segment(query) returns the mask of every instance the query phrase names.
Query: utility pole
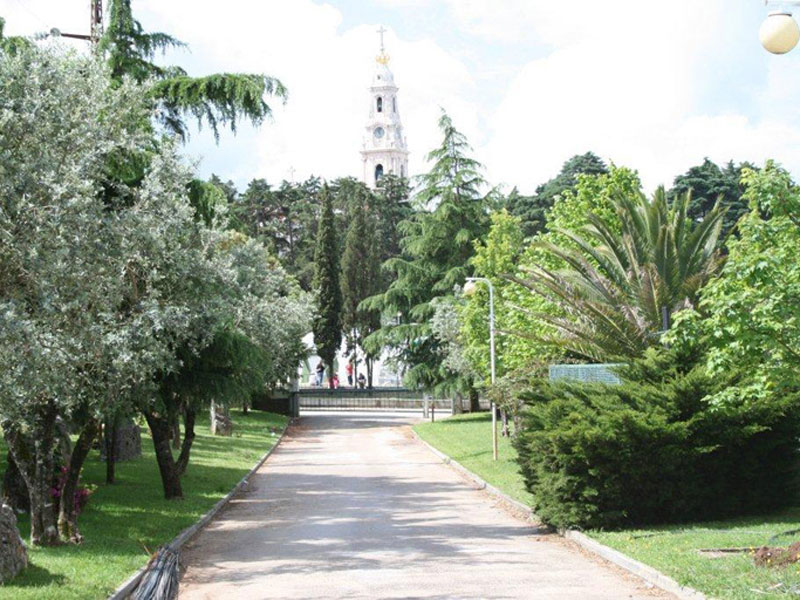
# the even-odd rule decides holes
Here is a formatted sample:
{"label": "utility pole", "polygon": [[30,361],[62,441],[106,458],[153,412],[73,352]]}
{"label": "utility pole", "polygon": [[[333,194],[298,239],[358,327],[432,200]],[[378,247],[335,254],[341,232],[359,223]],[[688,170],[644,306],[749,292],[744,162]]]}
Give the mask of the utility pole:
{"label": "utility pole", "polygon": [[103,9],[102,0],[90,0],[90,35],[83,34],[61,33],[62,37],[85,40],[91,42],[93,48],[95,48],[103,34]]}

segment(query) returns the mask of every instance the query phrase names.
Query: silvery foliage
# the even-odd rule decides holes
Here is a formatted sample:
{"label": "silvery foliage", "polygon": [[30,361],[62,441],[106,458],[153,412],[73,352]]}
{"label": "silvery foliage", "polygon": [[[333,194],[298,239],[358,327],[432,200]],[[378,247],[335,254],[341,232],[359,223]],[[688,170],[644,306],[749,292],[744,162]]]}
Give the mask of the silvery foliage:
{"label": "silvery foliage", "polygon": [[[200,349],[222,323],[234,324],[278,356],[288,352],[307,329],[307,302],[289,289],[288,277],[279,268],[268,265],[264,251],[247,240],[231,245],[229,233],[197,223],[185,192],[191,174],[169,140],[153,144],[144,88],[127,82],[112,89],[103,66],[89,59],[51,49],[26,52],[14,57],[0,56],[0,416],[24,427],[32,422],[41,403],[56,400],[63,415],[85,404],[98,409],[151,399],[154,376],[177,368],[175,348],[188,344]],[[103,201],[98,191],[109,156],[125,156],[150,151],[151,163],[142,186],[115,194],[121,201]]]}
{"label": "silvery foliage", "polygon": [[435,299],[432,303],[434,308],[434,314],[431,320],[431,326],[433,334],[440,344],[440,354],[444,357],[441,365],[451,373],[469,379],[477,378],[477,373],[467,355],[461,331],[462,325],[456,298],[449,296]]}
{"label": "silvery foliage", "polygon": [[310,330],[310,320],[314,310],[312,296],[301,291],[297,284],[265,249],[261,243],[235,232],[223,231],[218,233],[218,246],[222,251],[218,252],[217,259],[232,275],[233,281],[228,292],[228,307],[235,327],[265,352],[269,361],[265,384],[272,385],[286,381],[296,374],[298,363],[305,351],[301,338]]}
{"label": "silvery foliage", "polygon": [[111,92],[103,68],[89,60],[72,55],[61,57],[56,50],[30,50],[13,56],[0,56],[0,409],[3,417],[25,426],[41,401],[53,398],[68,412],[76,403],[96,395],[95,383],[108,377],[97,368],[109,369],[117,350],[108,336],[113,333],[127,282],[120,275],[126,262],[119,249],[120,222],[98,199],[98,179],[109,153],[139,151],[147,141],[140,124],[147,118],[139,89],[126,84]]}

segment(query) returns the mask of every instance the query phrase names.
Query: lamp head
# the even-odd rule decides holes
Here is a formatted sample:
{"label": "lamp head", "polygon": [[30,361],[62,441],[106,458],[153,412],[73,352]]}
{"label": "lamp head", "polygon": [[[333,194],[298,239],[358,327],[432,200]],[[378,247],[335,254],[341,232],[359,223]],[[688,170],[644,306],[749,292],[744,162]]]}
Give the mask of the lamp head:
{"label": "lamp head", "polygon": [[466,296],[471,296],[477,291],[477,286],[474,280],[467,280],[467,281],[463,288],[463,294]]}
{"label": "lamp head", "polygon": [[800,28],[790,13],[779,11],[770,13],[760,28],[759,35],[762,46],[771,53],[776,54],[784,54],[792,50],[800,40]]}

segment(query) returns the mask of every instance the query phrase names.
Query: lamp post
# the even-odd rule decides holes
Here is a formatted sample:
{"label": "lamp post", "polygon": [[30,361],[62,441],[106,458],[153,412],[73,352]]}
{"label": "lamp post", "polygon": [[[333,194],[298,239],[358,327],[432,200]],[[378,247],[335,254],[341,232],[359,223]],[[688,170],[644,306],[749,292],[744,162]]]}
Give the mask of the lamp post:
{"label": "lamp post", "polygon": [[[494,303],[494,292],[492,283],[489,279],[480,277],[468,277],[463,291],[465,295],[473,295],[477,288],[476,282],[486,283],[489,290],[489,321],[490,343],[490,362],[491,382],[494,386],[496,377],[495,358],[495,326]],[[497,426],[494,401],[490,399],[490,407],[492,418],[492,436],[493,460],[497,461],[498,455]]]}
{"label": "lamp post", "polygon": [[765,0],[765,5],[774,4],[782,8],[769,13],[767,19],[762,23],[759,33],[760,40],[764,48],[772,54],[784,54],[794,49],[800,39],[800,28],[787,7],[792,6],[800,6],[800,0]]}

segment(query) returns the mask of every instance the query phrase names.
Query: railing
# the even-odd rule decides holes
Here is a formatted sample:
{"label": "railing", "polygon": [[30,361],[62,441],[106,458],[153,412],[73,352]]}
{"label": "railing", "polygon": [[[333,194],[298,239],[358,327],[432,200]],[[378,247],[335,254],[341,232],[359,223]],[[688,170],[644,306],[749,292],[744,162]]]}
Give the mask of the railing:
{"label": "railing", "polygon": [[[369,389],[343,388],[335,389],[317,387],[313,388],[301,388],[295,391],[280,389],[252,397],[252,409],[279,413],[294,417],[299,416],[300,410],[309,411],[383,411],[398,410],[421,411],[425,417],[431,407],[446,414],[452,412],[454,401],[448,398],[434,398],[423,390],[414,390],[406,388],[384,387]],[[480,409],[489,410],[489,403],[487,399],[481,398]],[[468,399],[462,399],[462,410],[468,409]]]}
{"label": "railing", "polygon": [[452,411],[452,400],[443,398],[432,398],[423,391],[404,388],[381,388],[365,389],[343,388],[334,389],[324,388],[301,388],[297,393],[300,410],[423,410],[427,406],[434,406],[436,410],[444,410],[448,412]]}

